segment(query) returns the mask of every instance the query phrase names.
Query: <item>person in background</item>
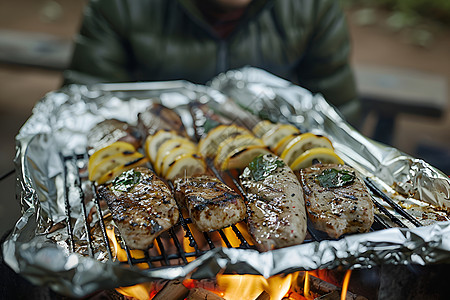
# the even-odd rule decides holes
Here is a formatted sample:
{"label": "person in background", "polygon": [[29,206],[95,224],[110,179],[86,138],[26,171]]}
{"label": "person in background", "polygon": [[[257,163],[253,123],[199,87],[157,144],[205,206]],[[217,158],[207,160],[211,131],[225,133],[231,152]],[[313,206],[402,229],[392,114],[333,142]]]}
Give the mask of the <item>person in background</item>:
{"label": "person in background", "polygon": [[350,43],[345,17],[340,7],[340,1],[332,0],[91,0],[86,7],[80,32],[76,38],[73,56],[69,67],[64,73],[64,84],[76,83],[87,84],[102,82],[160,81],[184,79],[202,85],[218,74],[228,70],[248,66],[260,68],[301,86],[315,93],[321,93],[329,102],[337,107],[350,123],[357,123],[360,104],[357,97],[353,74],[349,63]]}

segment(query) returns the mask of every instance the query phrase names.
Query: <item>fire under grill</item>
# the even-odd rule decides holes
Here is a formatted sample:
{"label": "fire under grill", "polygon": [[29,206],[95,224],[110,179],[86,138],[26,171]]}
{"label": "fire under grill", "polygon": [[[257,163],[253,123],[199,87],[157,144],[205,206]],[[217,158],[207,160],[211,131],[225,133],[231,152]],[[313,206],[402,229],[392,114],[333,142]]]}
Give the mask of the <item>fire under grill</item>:
{"label": "fire under grill", "polygon": [[[172,266],[185,265],[209,251],[217,247],[222,247],[244,249],[256,249],[251,238],[248,233],[244,221],[224,229],[211,232],[200,232],[196,230],[190,218],[180,209],[179,223],[158,237],[148,251],[132,250],[123,242],[118,231],[114,229],[112,221],[106,205],[97,194],[95,185],[88,180],[87,171],[88,153],[81,154],[61,155],[64,167],[64,202],[66,214],[66,224],[68,236],[69,251],[92,257],[101,260],[119,261],[120,264],[139,267],[147,269],[164,268]],[[418,220],[393,200],[376,185],[372,179],[365,178],[365,182],[369,189],[376,211],[374,222],[370,230],[376,231],[394,227],[410,228],[423,226]],[[222,181],[238,191],[243,195],[242,189],[237,179],[238,174],[233,171],[220,172],[208,161],[208,168]],[[312,223],[308,220],[308,233],[303,243],[309,243],[315,241],[321,242],[330,238],[324,233],[314,229]],[[77,228],[83,228],[84,232],[74,234],[74,222],[82,222],[83,227],[78,224]],[[74,211],[73,207],[81,207],[81,211]],[[126,254],[120,257],[118,255],[119,250]],[[118,243],[114,244],[112,239],[117,239]],[[96,215],[98,221],[93,221]]]}

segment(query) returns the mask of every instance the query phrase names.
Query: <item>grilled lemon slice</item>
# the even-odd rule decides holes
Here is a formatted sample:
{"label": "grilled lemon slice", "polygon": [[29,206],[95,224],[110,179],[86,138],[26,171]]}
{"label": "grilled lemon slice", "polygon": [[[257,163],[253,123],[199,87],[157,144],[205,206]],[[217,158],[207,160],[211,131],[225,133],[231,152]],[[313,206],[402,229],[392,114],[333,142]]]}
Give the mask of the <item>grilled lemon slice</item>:
{"label": "grilled lemon slice", "polygon": [[223,141],[221,143],[218,148],[216,156],[214,160],[214,163],[216,167],[220,168],[222,164],[231,152],[238,148],[246,146],[256,145],[261,146],[265,146],[262,140],[253,136],[252,134],[243,134],[241,135],[229,137]]}
{"label": "grilled lemon slice", "polygon": [[252,131],[254,135],[261,138],[265,133],[269,131],[276,126],[278,125],[267,120],[263,120],[259,122],[253,127]]}
{"label": "grilled lemon slice", "polygon": [[290,165],[291,169],[295,171],[304,168],[308,167],[313,165],[314,159],[323,164],[344,164],[344,162],[332,149],[328,148],[313,148],[306,151],[301,155]]}
{"label": "grilled lemon slice", "polygon": [[160,145],[154,162],[154,166],[156,173],[160,174],[160,168],[165,157],[170,154],[171,151],[180,148],[184,149],[190,152],[197,152],[197,146],[193,142],[186,138],[182,137],[176,137],[165,141]]}
{"label": "grilled lemon slice", "polygon": [[279,141],[273,149],[273,152],[280,156],[288,144],[295,138],[301,134],[299,131],[298,133],[294,133],[286,136]]}
{"label": "grilled lemon slice", "polygon": [[300,132],[298,128],[290,124],[278,124],[268,131],[262,136],[262,139],[265,145],[269,146],[270,149],[274,149],[279,141],[283,139],[285,137],[294,134],[299,134]]}
{"label": "grilled lemon slice", "polygon": [[328,148],[333,149],[331,141],[327,138],[323,136],[319,136],[311,133],[304,133],[290,141],[282,153],[281,157],[289,167],[294,161],[298,157],[303,153],[308,150],[314,148]]}
{"label": "grilled lemon slice", "polygon": [[204,157],[214,157],[216,153],[221,142],[230,137],[239,135],[244,134],[248,134],[252,135],[250,131],[242,127],[233,124],[231,125],[220,125],[216,127],[207,133],[206,137],[201,139],[198,145],[199,149],[199,153]]}
{"label": "grilled lemon slice", "polygon": [[172,180],[178,177],[191,176],[197,174],[202,174],[206,172],[206,165],[202,158],[194,154],[183,154],[176,159],[172,165],[168,168],[167,173],[162,175],[165,179]]}
{"label": "grilled lemon slice", "polygon": [[248,146],[242,146],[237,148],[230,153],[228,155],[223,161],[220,166],[220,170],[235,169],[242,169],[246,167],[253,159],[259,155],[263,154],[269,154],[271,153],[266,146],[256,145],[252,145]]}
{"label": "grilled lemon slice", "polygon": [[154,163],[155,162],[159,147],[161,146],[161,144],[167,140],[180,137],[175,131],[171,130],[159,130],[153,135],[147,137],[145,144],[145,152],[146,154],[149,158],[152,163]]}
{"label": "grilled lemon slice", "polygon": [[144,155],[138,152],[121,152],[114,155],[105,158],[96,164],[89,173],[89,180],[94,181],[98,181],[103,175],[112,170],[118,166],[122,165],[126,165],[140,159],[144,157]]}
{"label": "grilled lemon slice", "polygon": [[92,171],[97,164],[104,159],[111,156],[115,155],[119,153],[132,153],[136,151],[135,147],[131,144],[126,142],[121,141],[117,141],[110,145],[105,147],[98,150],[89,157],[88,166],[88,172],[90,175]]}
{"label": "grilled lemon slice", "polygon": [[159,174],[166,174],[170,166],[182,155],[188,154],[193,155],[197,155],[197,151],[196,149],[176,148],[175,148],[168,154],[163,158],[159,167],[158,175]]}

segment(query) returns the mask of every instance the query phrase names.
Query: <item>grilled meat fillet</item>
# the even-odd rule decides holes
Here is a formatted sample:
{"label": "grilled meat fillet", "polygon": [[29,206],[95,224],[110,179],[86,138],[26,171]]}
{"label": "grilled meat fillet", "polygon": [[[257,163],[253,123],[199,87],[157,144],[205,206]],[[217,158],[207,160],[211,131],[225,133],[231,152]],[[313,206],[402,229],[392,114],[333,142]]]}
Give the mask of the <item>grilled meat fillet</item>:
{"label": "grilled meat fillet", "polygon": [[307,212],[310,219],[316,229],[326,232],[331,238],[337,238],[347,233],[368,232],[374,220],[374,212],[373,203],[368,192],[367,188],[361,179],[356,176],[355,170],[348,166],[332,164],[319,164],[300,170],[299,177],[303,190]]}
{"label": "grilled meat fillet", "polygon": [[175,180],[174,185],[176,199],[180,205],[186,208],[193,222],[200,231],[211,231],[220,229],[229,226],[238,222],[245,218],[245,204],[240,195],[219,180],[215,177],[208,175],[195,175],[190,177],[181,177]]}
{"label": "grilled meat fillet", "polygon": [[176,112],[166,107],[161,104],[156,103],[152,103],[147,110],[138,114],[138,126],[145,136],[151,135],[155,134],[158,130],[174,130],[181,136],[188,137],[187,133],[180,117]]}
{"label": "grilled meat fillet", "polygon": [[256,157],[243,172],[240,178],[242,186],[246,192],[247,202],[247,221],[250,233],[255,240],[258,250],[265,251],[285,247],[302,243],[306,235],[307,223],[303,197],[300,184],[297,178],[293,172],[281,159],[274,155],[269,154]]}
{"label": "grilled meat fillet", "polygon": [[87,136],[87,143],[89,152],[93,153],[98,150],[111,144],[117,141],[122,141],[127,142],[131,144],[137,149],[141,144],[141,140],[142,136],[137,128],[125,122],[115,119],[108,119],[99,123],[90,130]]}
{"label": "grilled meat fillet", "polygon": [[127,245],[132,248],[145,250],[151,245],[154,239],[164,231],[169,229],[177,223],[179,216],[179,212],[175,201],[167,185],[154,174],[150,169],[139,167],[125,172],[118,176],[112,183],[100,186],[98,190],[100,196],[105,199],[112,214],[113,219]]}

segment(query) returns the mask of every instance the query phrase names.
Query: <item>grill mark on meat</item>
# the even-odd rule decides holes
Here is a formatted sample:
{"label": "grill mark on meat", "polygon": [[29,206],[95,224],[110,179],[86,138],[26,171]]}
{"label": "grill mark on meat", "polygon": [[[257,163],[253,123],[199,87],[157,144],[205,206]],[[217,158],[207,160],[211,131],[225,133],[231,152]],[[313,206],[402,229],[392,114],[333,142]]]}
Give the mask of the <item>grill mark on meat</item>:
{"label": "grill mark on meat", "polygon": [[98,190],[100,197],[106,200],[114,221],[122,237],[130,248],[145,250],[150,246],[155,238],[163,232],[169,229],[177,223],[179,216],[177,205],[167,185],[152,172],[148,168],[139,167],[132,170],[140,173],[139,181],[126,192],[114,189],[113,183],[105,185],[99,186]]}
{"label": "grill mark on meat", "polygon": [[240,195],[220,181],[215,177],[208,175],[198,175],[187,178],[179,178],[174,181],[175,198],[181,206],[186,208],[193,222],[200,231],[211,231],[220,229],[229,226],[238,222],[245,218],[245,205],[243,200]]}
{"label": "grill mark on meat", "polygon": [[319,164],[302,170],[298,173],[304,194],[307,211],[308,215],[316,229],[326,232],[331,238],[338,238],[344,234],[351,233],[364,232],[368,232],[374,220],[374,213],[373,204],[366,186],[360,178],[356,177],[352,183],[339,187],[326,188],[321,186],[316,178],[317,175],[321,174],[324,170],[333,168],[339,171],[342,170],[353,172],[355,171],[349,166],[331,164],[329,165],[323,165]]}
{"label": "grill mark on meat", "polygon": [[228,203],[235,203],[240,200],[240,196],[236,194],[231,194],[227,192],[226,192],[222,195],[220,195],[210,199],[206,199],[202,196],[194,195],[187,196],[187,201],[191,202],[193,206],[193,209],[198,210],[200,211],[205,209],[209,206],[211,205],[224,206],[228,205]]}

